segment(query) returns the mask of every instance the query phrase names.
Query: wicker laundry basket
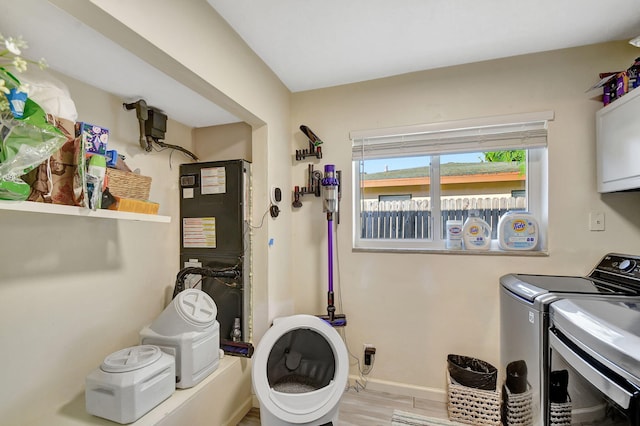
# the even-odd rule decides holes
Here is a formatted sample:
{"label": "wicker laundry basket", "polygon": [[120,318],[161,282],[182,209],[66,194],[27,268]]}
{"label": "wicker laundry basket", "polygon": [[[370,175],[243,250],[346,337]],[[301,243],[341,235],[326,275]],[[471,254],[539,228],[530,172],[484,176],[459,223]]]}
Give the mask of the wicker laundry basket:
{"label": "wicker laundry basket", "polygon": [[503,386],[503,421],[506,426],[533,426],[533,411],[532,409],[533,393],[530,385],[528,385],[526,391],[522,393],[512,393],[507,386]]}
{"label": "wicker laundry basket", "polygon": [[485,390],[473,388],[461,385],[454,380],[447,373],[448,385],[448,415],[451,420],[477,426],[497,426],[502,425],[501,418],[501,395],[499,390]]}
{"label": "wicker laundry basket", "polygon": [[571,415],[572,405],[570,401],[565,403],[550,403],[550,426],[571,426]]}

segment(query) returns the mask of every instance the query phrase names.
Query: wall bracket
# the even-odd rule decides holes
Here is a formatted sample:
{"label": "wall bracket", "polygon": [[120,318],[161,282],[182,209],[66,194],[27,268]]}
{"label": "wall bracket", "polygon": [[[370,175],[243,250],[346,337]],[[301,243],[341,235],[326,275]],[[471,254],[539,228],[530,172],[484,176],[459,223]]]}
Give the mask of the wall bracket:
{"label": "wall bracket", "polygon": [[307,180],[307,185],[302,187],[298,186],[294,186],[294,200],[292,204],[295,208],[303,207],[300,198],[305,195],[312,194],[316,196],[316,197],[320,197],[321,193],[321,184],[322,174],[319,170],[314,170],[314,167],[311,163],[308,167]]}
{"label": "wall bracket", "polygon": [[309,149],[297,150],[295,152],[295,156],[297,161],[303,160],[310,156],[314,156],[318,159],[322,159],[322,151],[320,146],[323,142],[310,128],[304,125],[300,125],[300,129],[307,137],[309,141]]}

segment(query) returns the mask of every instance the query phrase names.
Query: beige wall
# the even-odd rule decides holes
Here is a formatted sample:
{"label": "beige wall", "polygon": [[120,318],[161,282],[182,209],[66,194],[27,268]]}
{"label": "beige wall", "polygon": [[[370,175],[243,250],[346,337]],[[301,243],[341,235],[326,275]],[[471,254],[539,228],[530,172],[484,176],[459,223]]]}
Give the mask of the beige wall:
{"label": "beige wall", "polygon": [[[127,164],[133,169],[140,168],[142,175],[153,176],[150,199],[160,203],[160,214],[173,217],[170,224],[6,211],[0,211],[2,227],[2,253],[0,259],[0,334],[3,340],[0,358],[4,385],[0,387],[0,423],[10,425],[27,424],[52,417],[68,403],[84,393],[84,376],[100,365],[105,356],[117,350],[137,344],[139,330],[153,320],[169,301],[178,267],[179,239],[177,165],[186,158],[175,152],[170,161],[170,151],[143,153],[138,144],[138,124],[134,113],[123,109],[121,99],[62,76],[58,76],[68,87],[79,113],[78,120],[110,128],[109,147],[125,155]],[[166,142],[191,148],[191,129],[169,119]]]}
{"label": "beige wall", "polygon": [[[344,310],[348,320],[347,335],[351,353],[361,356],[363,342],[373,344],[378,348],[370,385],[395,385],[406,389],[415,386],[424,391],[445,389],[446,355],[451,353],[475,356],[499,366],[499,276],[509,272],[586,275],[606,251],[640,253],[640,224],[637,213],[640,197],[638,193],[598,195],[595,185],[595,111],[601,106],[594,98],[598,93],[584,93],[598,78],[598,72],[627,68],[637,55],[637,50],[625,43],[612,43],[441,69],[292,95],[292,128],[306,123],[324,140],[322,164],[333,163],[344,172],[341,221],[337,233],[337,282],[341,284]],[[549,257],[532,257],[352,252],[351,247],[352,231],[351,148],[349,131],[427,123],[553,109],[556,118],[549,125]],[[326,234],[320,199],[303,199],[304,206],[293,214],[292,232],[295,237],[293,254],[296,306],[298,312],[322,313],[325,308],[326,279]],[[589,211],[605,211],[606,232],[591,232],[587,229]],[[293,166],[294,185],[302,184],[306,163]],[[296,138],[293,145],[302,147],[305,141]]]}
{"label": "beige wall", "polygon": [[[351,351],[358,356],[365,342],[378,347],[371,386],[390,386],[404,391],[443,394],[446,353],[469,354],[498,365],[499,345],[498,278],[507,271],[585,275],[605,251],[639,253],[640,228],[636,213],[640,195],[635,193],[599,195],[595,189],[594,112],[601,106],[584,91],[596,81],[598,72],[624,68],[638,55],[634,49],[621,43],[566,50],[411,74],[375,81],[290,95],[288,91],[203,0],[180,3],[180,14],[172,2],[94,0],[90,6],[68,0],[55,0],[56,4],[89,9],[80,14],[88,25],[96,4],[194,73],[187,83],[202,80],[212,88],[204,94],[226,106],[250,125],[253,181],[253,221],[256,226],[269,205],[268,194],[271,185],[283,188],[282,214],[276,219],[268,218],[260,228],[253,229],[254,336],[258,339],[274,317],[294,313],[324,313],[326,290],[326,224],[319,199],[304,197],[302,209],[290,209],[292,185],[305,185],[307,163],[293,160],[293,150],[308,147],[298,127],[305,123],[325,140],[323,160],[310,160],[318,167],[332,162],[344,173],[345,181],[340,225],[337,234],[336,284],[343,290],[340,311],[348,314],[347,336]],[[2,361],[5,385],[0,391],[0,417],[8,423],[27,424],[65,410],[66,403],[84,391],[84,377],[110,352],[136,343],[138,331],[163,309],[178,268],[177,158],[167,153],[140,154],[137,143],[137,125],[131,112],[122,111],[120,99],[67,79],[82,119],[104,125],[112,130],[112,145],[127,155],[127,162],[153,176],[151,199],[161,203],[161,214],[172,216],[171,224],[121,221],[0,211],[4,245],[0,261],[0,334],[3,338]],[[373,253],[351,252],[351,171],[349,131],[552,109],[556,117],[549,128],[549,257],[532,257]],[[192,130],[170,120],[166,142],[200,149],[192,140]],[[606,232],[588,232],[588,211],[605,211]],[[138,19],[154,5],[154,21]],[[100,24],[104,33],[115,32],[108,24]]]}
{"label": "beige wall", "polygon": [[[48,418],[69,416],[69,403],[84,393],[84,378],[111,352],[137,343],[139,330],[157,316],[168,302],[177,271],[179,246],[178,164],[186,160],[177,153],[141,153],[138,147],[138,126],[133,113],[122,110],[122,100],[80,83],[69,80],[71,95],[78,105],[79,119],[106,126],[112,131],[111,146],[127,155],[127,163],[153,177],[150,199],[161,203],[160,213],[172,217],[171,224],[109,220],[0,211],[3,233],[0,263],[0,334],[3,338],[2,362],[5,386],[0,390],[0,416],[3,424],[46,424]],[[268,206],[268,188],[272,185],[291,187],[290,170],[276,162],[290,154],[289,92],[204,0],[189,2],[106,2],[107,14],[92,2],[51,1],[105,35],[116,40],[153,65],[227,108],[251,126],[254,223],[258,223]],[[272,317],[292,313],[294,304],[288,268],[282,267],[290,257],[289,212],[285,210],[278,221],[270,219],[251,231],[254,248],[252,271],[254,287],[253,332],[258,338],[269,326]],[[192,129],[169,120],[166,141],[198,152],[192,138]],[[242,380],[244,393],[250,390],[249,376],[244,369],[242,376],[230,376],[222,380]],[[201,405],[198,417],[205,423],[212,418],[205,411],[216,409],[215,405]],[[140,36],[154,44],[154,49],[141,50]],[[134,30],[125,32],[119,19],[126,21]],[[139,19],[153,9],[154,20]],[[267,249],[268,238],[273,238],[276,243]],[[233,400],[242,405],[243,394]],[[183,66],[192,69],[194,73],[185,73]]]}
{"label": "beige wall", "polygon": [[[292,186],[289,169],[280,166],[280,162],[290,155],[289,92],[273,73],[215,11],[203,0],[176,3],[147,0],[132,2],[125,0],[93,0],[89,3],[70,0],[51,0],[75,16],[128,48],[134,53],[174,78],[233,113],[252,127],[252,167],[253,221],[258,225],[269,206],[269,187],[274,186],[285,188]],[[288,263],[291,246],[288,211],[283,211],[277,220],[266,220],[261,227],[253,228],[251,232],[253,244],[252,269],[254,313],[253,332],[258,339],[265,331],[274,317],[291,314],[294,307],[289,270],[280,266]],[[147,15],[149,10],[153,10],[153,19],[139,19]],[[122,25],[132,33],[122,30]],[[145,43],[151,43],[152,49]]]}
{"label": "beige wall", "polygon": [[199,161],[203,162],[208,161],[218,161],[242,159],[252,162],[252,134],[251,127],[245,123],[235,123],[231,124],[193,129],[193,138],[194,144],[198,153]]}

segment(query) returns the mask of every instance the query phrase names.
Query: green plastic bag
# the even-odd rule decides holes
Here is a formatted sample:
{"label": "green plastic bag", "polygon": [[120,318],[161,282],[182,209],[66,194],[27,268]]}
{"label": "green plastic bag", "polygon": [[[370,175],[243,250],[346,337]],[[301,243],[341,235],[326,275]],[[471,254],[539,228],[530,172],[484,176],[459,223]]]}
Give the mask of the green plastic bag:
{"label": "green plastic bag", "polygon": [[45,113],[39,105],[30,99],[26,100],[23,119],[16,119],[9,113],[0,114],[0,199],[9,200],[26,200],[30,191],[30,186],[22,180],[21,176],[29,172],[47,159],[65,143],[66,137],[54,126],[47,122]]}

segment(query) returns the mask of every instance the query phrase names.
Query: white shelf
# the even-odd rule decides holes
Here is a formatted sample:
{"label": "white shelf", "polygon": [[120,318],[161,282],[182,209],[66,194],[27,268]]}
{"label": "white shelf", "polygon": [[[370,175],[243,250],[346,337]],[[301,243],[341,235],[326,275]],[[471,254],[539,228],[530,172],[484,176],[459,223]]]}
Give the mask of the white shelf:
{"label": "white shelf", "polygon": [[170,216],[165,216],[117,211],[100,209],[95,211],[89,209],[73,206],[26,201],[10,201],[0,200],[0,210],[16,211],[38,213],[89,217],[110,219],[123,220],[145,221],[150,222],[168,223],[172,220]]}
{"label": "white shelf", "polygon": [[[237,397],[229,396],[223,403],[230,403],[235,412],[247,412],[251,407],[250,391],[246,391],[248,399],[243,398],[243,383],[251,381],[247,359],[225,355],[220,361],[219,367],[212,373],[195,386],[187,389],[178,389],[167,399],[154,408],[135,422],[129,425],[134,426],[152,426],[160,424],[184,424],[180,422],[181,410],[185,411],[203,409],[198,406],[200,401],[209,399],[210,410],[227,411],[226,407],[215,407],[216,403],[220,401],[221,395],[238,395]],[[85,393],[83,392],[65,404],[53,414],[30,424],[36,426],[117,426],[117,423],[86,413]],[[223,424],[214,420],[213,424]],[[238,420],[227,424],[236,424]],[[206,424],[204,420],[198,424]]]}

